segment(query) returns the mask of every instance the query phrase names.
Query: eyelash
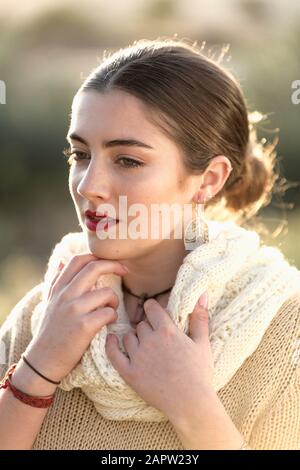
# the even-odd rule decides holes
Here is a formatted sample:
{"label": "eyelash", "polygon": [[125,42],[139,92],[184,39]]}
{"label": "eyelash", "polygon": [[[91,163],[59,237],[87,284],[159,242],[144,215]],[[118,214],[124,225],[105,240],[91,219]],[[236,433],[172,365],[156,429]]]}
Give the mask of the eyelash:
{"label": "eyelash", "polygon": [[[68,148],[63,150],[63,154],[68,158],[67,162],[70,166],[74,160],[75,162],[86,160],[86,158],[83,158],[79,156],[82,155],[89,155],[85,152],[79,151],[72,151],[72,150]],[[130,169],[134,169],[140,167],[144,165],[144,163],[132,159],[127,157],[123,157],[117,160],[118,162],[122,160],[125,161],[131,162],[127,167],[125,164],[125,168]]]}

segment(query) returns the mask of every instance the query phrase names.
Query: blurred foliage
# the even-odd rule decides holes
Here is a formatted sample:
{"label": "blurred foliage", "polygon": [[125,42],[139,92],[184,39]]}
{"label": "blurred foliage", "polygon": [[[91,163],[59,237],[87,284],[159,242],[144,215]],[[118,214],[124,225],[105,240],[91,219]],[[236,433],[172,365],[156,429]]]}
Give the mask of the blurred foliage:
{"label": "blurred foliage", "polygon": [[240,0],[239,4],[239,8],[242,10],[255,21],[263,22],[268,19],[268,18],[271,14],[272,5],[266,3],[265,1],[261,0]]}
{"label": "blurred foliage", "polygon": [[148,5],[144,12],[145,16],[148,20],[150,19],[154,19],[158,18],[160,19],[165,18],[169,18],[176,13],[176,4],[177,3],[172,0],[153,0],[155,1],[151,1],[150,5]]}
{"label": "blurred foliage", "polygon": [[[29,289],[42,280],[48,258],[55,243],[67,232],[80,230],[67,185],[68,166],[61,152],[66,145],[65,136],[67,132],[72,98],[83,79],[101,59],[104,49],[124,46],[141,37],[153,38],[166,35],[167,30],[157,31],[157,19],[169,19],[176,16],[175,2],[167,0],[146,2],[140,18],[147,19],[147,34],[141,34],[146,24],[136,22],[106,21],[105,11],[95,14],[87,9],[59,8],[43,12],[22,23],[0,21],[0,79],[5,81],[7,90],[7,104],[0,107],[0,141],[1,163],[0,210],[1,223],[0,228],[0,324],[12,307]],[[224,63],[238,78],[245,93],[249,107],[268,115],[268,120],[259,126],[259,136],[271,141],[280,129],[278,151],[282,174],[290,181],[300,181],[300,141],[299,137],[300,107],[291,103],[291,83],[300,77],[300,20],[295,18],[293,24],[287,29],[274,31],[272,24],[264,28],[264,22],[269,10],[263,1],[242,0],[238,6],[253,22],[252,29],[233,23],[217,30],[193,27],[187,35],[188,25],[176,18],[176,31],[179,37],[188,37],[201,43],[207,41],[205,52],[210,48],[220,49],[223,44],[230,42],[230,52]],[[279,223],[284,215],[288,220],[288,230],[270,243],[281,247],[286,256],[300,268],[300,245],[298,241],[300,230],[300,187],[287,191],[284,201],[295,205],[293,211],[282,213],[276,204],[265,211],[266,217],[270,214]]]}

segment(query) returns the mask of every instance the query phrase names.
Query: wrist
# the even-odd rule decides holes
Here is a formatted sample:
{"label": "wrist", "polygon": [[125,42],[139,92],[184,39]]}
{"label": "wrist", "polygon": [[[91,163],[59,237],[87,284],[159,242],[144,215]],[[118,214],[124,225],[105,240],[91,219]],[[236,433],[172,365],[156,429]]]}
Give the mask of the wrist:
{"label": "wrist", "polygon": [[[57,359],[53,360],[53,355],[49,349],[41,339],[34,339],[30,344],[22,355],[26,358],[29,364],[25,364],[29,367],[32,366],[34,373],[39,372],[42,376],[41,378],[50,384],[53,383],[50,381],[55,381],[54,385],[59,385],[65,375],[67,375],[62,372],[59,361]],[[47,381],[47,378],[52,380]]]}
{"label": "wrist", "polygon": [[36,396],[46,396],[54,394],[58,386],[48,382],[37,374],[29,367],[25,364],[23,360],[20,360],[11,378],[11,382],[16,388],[29,395]]}
{"label": "wrist", "polygon": [[243,437],[240,433],[227,413],[217,394],[214,390],[207,389],[204,393],[200,394],[197,403],[193,406],[187,404],[185,410],[170,418],[172,424],[185,449],[193,450],[236,450],[240,449],[244,441]]}
{"label": "wrist", "polygon": [[209,386],[201,389],[201,392],[197,391],[194,395],[195,395],[195,399],[190,398],[187,400],[183,400],[173,411],[167,414],[169,420],[176,429],[180,429],[183,432],[190,429],[190,423],[194,421],[198,422],[199,420],[204,421],[211,413],[210,409],[215,408],[216,404],[219,399],[216,392],[212,387]]}

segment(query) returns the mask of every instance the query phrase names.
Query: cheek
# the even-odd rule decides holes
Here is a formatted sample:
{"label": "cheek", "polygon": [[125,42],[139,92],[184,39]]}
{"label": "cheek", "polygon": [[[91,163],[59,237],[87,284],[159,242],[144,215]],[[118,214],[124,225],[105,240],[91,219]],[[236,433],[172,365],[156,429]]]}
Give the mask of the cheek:
{"label": "cheek", "polygon": [[[151,204],[167,202],[173,202],[177,200],[176,191],[177,189],[174,184],[174,178],[160,170],[158,171],[152,170],[150,178],[140,178],[136,177],[133,182],[132,178],[116,177],[113,182],[113,186],[111,189],[111,194],[114,200],[119,196],[127,196],[127,202],[128,208],[131,204],[138,203],[142,203],[149,208]],[[77,189],[85,174],[85,171],[80,171],[71,165],[69,173],[69,188],[73,201],[78,204],[83,197],[78,194]]]}
{"label": "cheek", "polygon": [[68,181],[69,190],[73,200],[76,201],[77,201],[81,198],[80,197],[77,191],[77,188],[80,183],[81,179],[80,175],[71,167],[70,169]]}
{"label": "cheek", "polygon": [[160,168],[153,166],[149,172],[141,178],[137,177],[133,183],[127,185],[123,185],[124,191],[127,190],[129,194],[135,195],[139,199],[149,203],[154,202],[161,202],[171,200],[176,191],[172,168]]}
{"label": "cheek", "polygon": [[142,196],[140,197],[148,206],[152,203],[171,203],[177,200],[178,198],[177,190],[172,181],[170,181],[166,178],[165,180],[156,179],[153,183],[143,187],[139,193]]}

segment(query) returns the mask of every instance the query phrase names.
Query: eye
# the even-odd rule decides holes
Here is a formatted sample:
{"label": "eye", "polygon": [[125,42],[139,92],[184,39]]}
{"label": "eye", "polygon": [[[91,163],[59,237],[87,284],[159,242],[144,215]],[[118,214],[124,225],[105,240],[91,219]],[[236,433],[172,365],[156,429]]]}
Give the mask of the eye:
{"label": "eye", "polygon": [[69,148],[63,150],[63,153],[68,159],[67,163],[72,164],[73,161],[80,161],[85,160],[88,155],[86,152],[72,150]]}
{"label": "eye", "polygon": [[[87,157],[91,158],[90,157],[86,152],[75,150],[70,149],[72,148],[68,148],[63,150],[63,154],[68,158],[68,163],[71,165],[73,161],[79,162],[87,159]],[[116,160],[116,163],[119,163],[121,167],[129,169],[132,169],[140,167],[144,165],[144,163],[133,159],[128,157],[121,157]]]}
{"label": "eye", "polygon": [[140,167],[144,165],[142,162],[126,157],[122,157],[118,159],[117,160],[118,163],[122,161],[125,162],[124,164],[120,165],[126,168],[136,168]]}

